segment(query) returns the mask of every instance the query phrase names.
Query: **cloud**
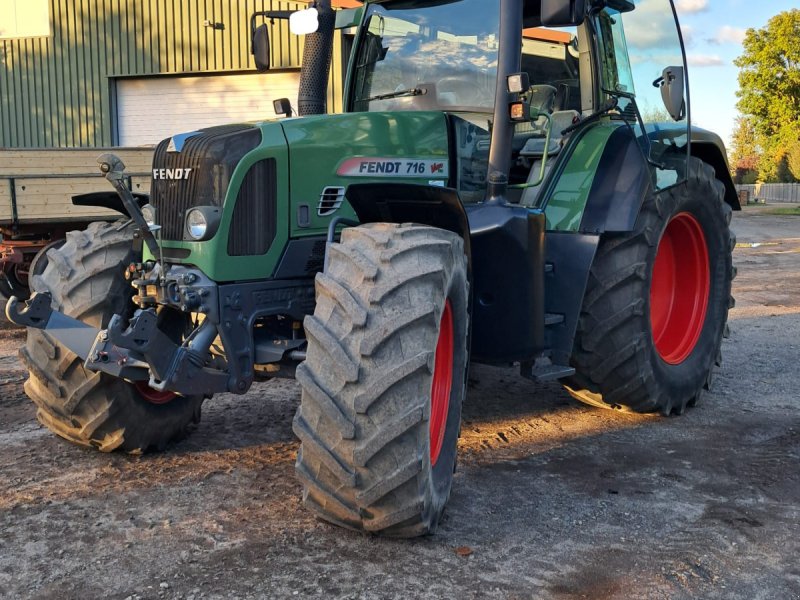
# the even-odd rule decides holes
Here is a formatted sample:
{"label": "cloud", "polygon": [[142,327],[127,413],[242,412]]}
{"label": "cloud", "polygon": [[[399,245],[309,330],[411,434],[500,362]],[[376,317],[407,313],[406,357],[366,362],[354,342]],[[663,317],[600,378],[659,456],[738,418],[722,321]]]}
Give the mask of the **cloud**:
{"label": "cloud", "polygon": [[[624,15],[625,35],[629,47],[641,50],[650,50],[679,49],[679,43],[674,18],[668,3],[658,0],[642,0],[636,6],[635,10]],[[682,27],[685,43],[690,45],[693,31],[691,27]],[[697,3],[701,0],[683,0]]]}
{"label": "cloud", "polygon": [[744,40],[747,30],[743,28],[738,28],[727,25],[724,25],[718,29],[715,35],[707,40],[710,43],[719,45],[722,44],[741,44]]}
{"label": "cloud", "polygon": [[708,10],[708,0],[678,0],[676,3],[676,8],[679,13],[696,13]]}
{"label": "cloud", "polygon": [[695,54],[689,54],[687,57],[687,62],[690,66],[699,67],[712,67],[723,66],[727,63],[722,58],[717,55]]}

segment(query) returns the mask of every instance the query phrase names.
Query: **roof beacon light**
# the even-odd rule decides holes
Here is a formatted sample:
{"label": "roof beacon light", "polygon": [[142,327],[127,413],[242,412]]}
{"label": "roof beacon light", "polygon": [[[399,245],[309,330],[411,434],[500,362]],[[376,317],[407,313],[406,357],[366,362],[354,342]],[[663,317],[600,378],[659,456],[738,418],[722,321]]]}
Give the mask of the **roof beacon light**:
{"label": "roof beacon light", "polygon": [[290,31],[296,35],[303,35],[313,33],[317,31],[319,26],[318,16],[318,12],[316,8],[303,9],[292,13],[289,19]]}

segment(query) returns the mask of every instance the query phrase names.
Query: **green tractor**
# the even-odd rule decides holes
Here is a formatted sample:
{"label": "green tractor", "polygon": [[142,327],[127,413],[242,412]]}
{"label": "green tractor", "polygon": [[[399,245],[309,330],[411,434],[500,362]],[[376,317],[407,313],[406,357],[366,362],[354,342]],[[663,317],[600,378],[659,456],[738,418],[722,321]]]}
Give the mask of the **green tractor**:
{"label": "green tractor", "polygon": [[[731,211],[739,209],[722,142],[715,134],[691,127],[685,52],[672,0],[375,0],[357,9],[334,12],[326,0],[301,15],[307,27],[297,118],[287,100],[275,101],[285,118],[205,129],[173,136],[156,147],[150,201],[142,207],[124,186],[124,165],[112,155],[100,156],[101,169],[116,189],[102,201],[126,214],[127,219],[71,233],[63,247],[49,252],[46,270],[32,282],[36,292],[26,304],[10,298],[7,317],[30,328],[22,356],[31,374],[24,389],[37,405],[40,422],[69,441],[107,451],[139,452],[160,448],[180,437],[199,419],[202,402],[217,393],[244,394],[255,380],[294,375],[303,389],[293,428],[301,442],[296,465],[306,506],[327,521],[356,530],[406,537],[434,532],[450,493],[469,362],[518,367],[522,376],[539,381],[558,379],[578,400],[617,409],[680,415],[710,388],[731,304]],[[349,54],[343,114],[323,114],[335,28],[343,29]],[[251,18],[253,52],[260,69],[269,68],[269,23],[290,13],[268,11]]]}

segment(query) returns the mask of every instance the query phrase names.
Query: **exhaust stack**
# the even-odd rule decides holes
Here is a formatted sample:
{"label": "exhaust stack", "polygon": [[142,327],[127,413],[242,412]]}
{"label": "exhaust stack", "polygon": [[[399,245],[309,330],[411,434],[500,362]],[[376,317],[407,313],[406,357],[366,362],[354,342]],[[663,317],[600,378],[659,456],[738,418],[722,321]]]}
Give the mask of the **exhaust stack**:
{"label": "exhaust stack", "polygon": [[327,91],[333,44],[333,36],[335,25],[335,13],[331,6],[331,0],[317,0],[316,4],[319,26],[317,31],[306,35],[304,46],[303,62],[300,77],[298,101],[298,111],[301,116],[327,113]]}

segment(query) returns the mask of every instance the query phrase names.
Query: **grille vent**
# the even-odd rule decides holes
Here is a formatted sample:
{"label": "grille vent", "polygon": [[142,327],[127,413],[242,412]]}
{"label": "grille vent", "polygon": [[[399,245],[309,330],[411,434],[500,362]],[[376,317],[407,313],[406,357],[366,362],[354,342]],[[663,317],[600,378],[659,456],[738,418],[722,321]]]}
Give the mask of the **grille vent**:
{"label": "grille vent", "polygon": [[345,187],[325,187],[320,197],[317,212],[319,216],[326,216],[331,214],[340,208],[345,196]]}
{"label": "grille vent", "polygon": [[276,163],[275,159],[264,159],[252,165],[245,176],[238,194],[234,208],[228,241],[228,255],[235,256],[263,255],[267,252],[276,235],[277,207],[277,188]]}

